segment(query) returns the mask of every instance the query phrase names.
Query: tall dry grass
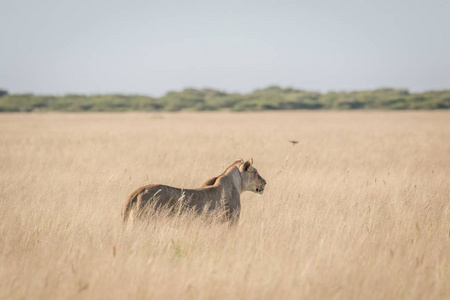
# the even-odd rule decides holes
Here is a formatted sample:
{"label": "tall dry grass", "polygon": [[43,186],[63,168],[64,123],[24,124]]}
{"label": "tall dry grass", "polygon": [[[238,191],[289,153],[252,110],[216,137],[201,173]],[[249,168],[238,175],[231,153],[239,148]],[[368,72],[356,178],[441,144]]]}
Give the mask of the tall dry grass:
{"label": "tall dry grass", "polygon": [[[0,115],[0,299],[344,299],[450,299],[450,112],[283,112],[278,113],[82,114],[22,114]],[[257,168],[268,183],[264,197],[249,193],[243,193],[241,219],[237,228],[184,216],[177,218],[157,217],[131,231],[124,230],[119,213],[129,193],[137,187],[154,182],[184,187],[197,187],[207,178],[221,173],[228,164],[241,157],[253,157]],[[300,142],[294,146],[288,142],[292,138]]]}

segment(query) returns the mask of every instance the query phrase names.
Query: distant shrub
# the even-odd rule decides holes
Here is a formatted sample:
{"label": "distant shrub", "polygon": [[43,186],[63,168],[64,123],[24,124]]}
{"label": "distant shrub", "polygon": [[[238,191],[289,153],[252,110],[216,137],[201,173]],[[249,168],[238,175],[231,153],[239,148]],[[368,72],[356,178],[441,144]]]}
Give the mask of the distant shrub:
{"label": "distant shrub", "polygon": [[0,112],[22,112],[45,111],[80,112],[90,111],[95,112],[150,111],[179,111],[183,110],[200,111],[228,110],[235,111],[293,110],[315,110],[319,109],[338,110],[372,109],[385,110],[416,109],[426,110],[435,109],[450,109],[450,91],[446,90],[411,94],[407,90],[387,89],[381,89],[366,91],[340,92],[329,92],[324,94],[290,88],[282,88],[275,85],[246,94],[229,94],[225,92],[211,89],[196,89],[190,88],[177,92],[172,91],[159,98],[137,95],[106,94],[102,95],[82,95],[70,94],[63,96],[47,96],[28,94],[10,94],[5,90],[0,90]]}
{"label": "distant shrub", "polygon": [[5,90],[0,89],[0,97],[2,97],[8,95],[8,92]]}

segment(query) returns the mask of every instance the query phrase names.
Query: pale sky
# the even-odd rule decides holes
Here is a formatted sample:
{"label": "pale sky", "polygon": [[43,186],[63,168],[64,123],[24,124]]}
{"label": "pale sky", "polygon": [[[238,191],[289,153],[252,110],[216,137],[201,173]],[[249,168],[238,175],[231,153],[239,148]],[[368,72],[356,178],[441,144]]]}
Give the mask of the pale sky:
{"label": "pale sky", "polygon": [[180,90],[187,87],[220,89],[229,92],[247,92],[272,85],[318,91],[371,89],[383,87],[404,88],[414,91],[450,89],[450,0],[402,1],[398,0],[304,1],[247,1],[243,0],[213,1],[178,0],[174,1],[58,0],[0,0],[0,89],[7,89],[10,93],[65,94],[121,93],[160,96],[171,90]]}

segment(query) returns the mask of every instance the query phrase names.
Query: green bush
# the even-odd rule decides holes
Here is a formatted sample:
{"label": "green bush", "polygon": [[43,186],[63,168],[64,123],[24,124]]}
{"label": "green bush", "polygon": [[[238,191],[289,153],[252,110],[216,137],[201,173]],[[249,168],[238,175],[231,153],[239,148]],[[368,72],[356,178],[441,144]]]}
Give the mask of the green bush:
{"label": "green bush", "polygon": [[183,110],[200,111],[226,110],[239,111],[288,110],[315,110],[319,109],[338,110],[370,109],[385,110],[416,109],[425,110],[450,108],[450,91],[433,91],[421,93],[410,93],[406,90],[388,89],[381,89],[366,91],[340,92],[329,92],[324,94],[290,88],[282,88],[275,85],[246,94],[227,93],[211,89],[195,89],[191,88],[176,92],[170,92],[159,98],[137,95],[106,94],[102,95],[82,95],[70,94],[63,96],[47,96],[28,94],[10,94],[5,90],[0,90],[0,112],[22,112],[45,111],[78,112],[112,112],[135,111],[179,111]]}

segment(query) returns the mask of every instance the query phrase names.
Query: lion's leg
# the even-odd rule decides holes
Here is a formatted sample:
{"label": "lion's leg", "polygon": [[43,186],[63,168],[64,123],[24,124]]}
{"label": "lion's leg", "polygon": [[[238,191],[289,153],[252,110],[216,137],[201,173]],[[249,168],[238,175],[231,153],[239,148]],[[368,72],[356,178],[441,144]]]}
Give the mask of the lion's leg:
{"label": "lion's leg", "polygon": [[147,194],[148,194],[148,190],[146,189],[142,191],[137,195],[137,204],[136,206],[137,210],[135,216],[136,214],[136,219],[140,219],[143,215],[145,213],[145,209],[148,204],[149,200],[147,197],[143,197]]}
{"label": "lion's leg", "polygon": [[234,227],[238,225],[240,216],[240,212],[241,211],[237,210],[230,216],[229,215],[228,222],[229,220],[229,225],[230,227]]}
{"label": "lion's leg", "polygon": [[165,199],[164,195],[161,194],[161,188],[157,189],[153,187],[151,188],[147,188],[140,192],[137,196],[137,205],[138,212],[136,213],[136,217],[141,219],[152,212],[157,210],[159,208],[164,205]]}

